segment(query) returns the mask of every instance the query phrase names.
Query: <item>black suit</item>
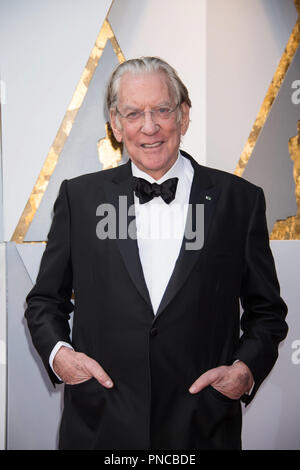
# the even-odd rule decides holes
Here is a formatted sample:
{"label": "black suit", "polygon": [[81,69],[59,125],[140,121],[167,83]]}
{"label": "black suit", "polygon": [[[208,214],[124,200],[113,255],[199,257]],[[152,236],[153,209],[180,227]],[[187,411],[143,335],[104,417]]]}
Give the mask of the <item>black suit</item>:
{"label": "black suit", "polygon": [[[26,316],[34,343],[42,358],[53,382],[57,380],[48,363],[50,352],[58,340],[69,341],[68,315],[74,309],[70,299],[74,288],[75,302],[72,341],[75,350],[83,352],[100,363],[115,383],[113,390],[105,389],[94,379],[78,385],[65,385],[65,398],[60,437],[60,448],[71,449],[240,449],[241,419],[240,401],[226,398],[210,386],[193,396],[187,389],[203,372],[220,365],[230,365],[236,358],[244,361],[253,373],[255,386],[251,396],[244,399],[249,403],[276,361],[279,342],[286,336],[287,326],[285,322],[286,306],[281,298],[266,227],[264,195],[261,189],[234,175],[198,165],[191,157],[182,152],[192,162],[194,173],[190,204],[205,203],[205,246],[199,250],[185,250],[185,240],[157,314],[154,316],[139,257],[137,243],[134,239],[99,240],[96,235],[96,208],[103,203],[112,203],[118,210],[118,196],[128,196],[128,205],[133,204],[130,162],[117,168],[78,177],[63,183],[55,207],[54,217],[36,285],[28,295]],[[240,320],[239,299],[244,310],[241,321],[243,334],[240,339]]]}

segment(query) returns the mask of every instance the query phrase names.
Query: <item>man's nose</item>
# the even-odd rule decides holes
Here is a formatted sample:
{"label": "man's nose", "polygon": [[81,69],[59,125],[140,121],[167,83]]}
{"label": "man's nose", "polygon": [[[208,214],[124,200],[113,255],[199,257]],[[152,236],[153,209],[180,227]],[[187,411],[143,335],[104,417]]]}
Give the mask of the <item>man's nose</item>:
{"label": "man's nose", "polygon": [[147,134],[152,134],[156,133],[159,128],[159,126],[157,122],[155,120],[154,114],[150,111],[145,111],[144,114],[144,121],[141,129],[142,131],[143,132]]}

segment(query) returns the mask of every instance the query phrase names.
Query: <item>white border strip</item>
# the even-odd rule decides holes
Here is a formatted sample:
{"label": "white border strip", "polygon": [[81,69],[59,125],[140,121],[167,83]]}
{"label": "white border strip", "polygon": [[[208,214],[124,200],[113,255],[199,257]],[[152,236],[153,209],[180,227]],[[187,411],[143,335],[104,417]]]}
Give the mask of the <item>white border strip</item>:
{"label": "white border strip", "polygon": [[6,345],[7,337],[7,319],[6,296],[6,243],[0,243],[0,450],[4,450],[6,446],[6,407],[7,403],[6,396],[7,374],[7,349]]}

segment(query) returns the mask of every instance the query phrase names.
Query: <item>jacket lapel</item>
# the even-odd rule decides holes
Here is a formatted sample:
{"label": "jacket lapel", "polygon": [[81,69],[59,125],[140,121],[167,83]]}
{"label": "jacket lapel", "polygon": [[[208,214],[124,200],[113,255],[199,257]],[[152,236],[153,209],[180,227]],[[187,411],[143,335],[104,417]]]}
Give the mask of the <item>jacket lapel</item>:
{"label": "jacket lapel", "polygon": [[[122,257],[125,265],[132,280],[141,295],[152,310],[152,306],[148,290],[145,280],[139,254],[136,236],[135,214],[134,207],[134,197],[132,187],[132,180],[131,163],[129,159],[127,163],[119,167],[119,170],[116,175],[112,180],[106,180],[104,186],[107,200],[115,207],[116,215],[116,242]],[[135,234],[136,237],[128,236],[128,229],[130,226],[130,235]],[[130,213],[128,216],[128,209]]]}
{"label": "jacket lapel", "polygon": [[203,239],[204,243],[199,249],[186,249],[192,241],[185,236],[188,232],[186,228],[180,252],[171,277],[154,319],[154,323],[165,309],[183,285],[196,263],[203,255],[206,241],[209,235],[209,231],[218,199],[219,193],[218,189],[214,186],[207,172],[206,168],[201,166],[187,154],[181,151],[184,156],[190,159],[194,169],[194,176],[191,189],[187,221],[192,220],[192,227],[194,232],[197,226],[196,221],[196,204],[204,204],[204,227],[202,226],[204,237]]}
{"label": "jacket lapel", "polygon": [[[183,285],[198,260],[203,254],[211,223],[219,195],[219,191],[213,184],[207,172],[205,167],[201,166],[187,154],[181,150],[182,154],[191,161],[194,169],[194,176],[191,189],[187,221],[192,221],[192,230],[195,231],[196,227],[196,204],[204,204],[204,246],[197,249],[186,249],[194,241],[186,236],[187,230],[183,239],[180,252],[171,277],[156,314],[153,318],[153,323],[159,317]],[[132,280],[139,292],[147,303],[152,308],[151,300],[145,280],[139,254],[137,239],[130,236],[119,237],[119,233],[124,233],[120,227],[120,212],[125,210],[125,204],[126,202],[127,222],[127,227],[131,226],[131,231],[136,233],[135,224],[134,198],[131,181],[132,176],[130,160],[127,163],[119,167],[119,170],[112,180],[106,180],[104,184],[104,188],[107,200],[115,207],[117,223],[117,235],[116,242],[129,274]],[[122,195],[123,201],[120,205],[120,198]],[[130,207],[130,215],[127,214]]]}

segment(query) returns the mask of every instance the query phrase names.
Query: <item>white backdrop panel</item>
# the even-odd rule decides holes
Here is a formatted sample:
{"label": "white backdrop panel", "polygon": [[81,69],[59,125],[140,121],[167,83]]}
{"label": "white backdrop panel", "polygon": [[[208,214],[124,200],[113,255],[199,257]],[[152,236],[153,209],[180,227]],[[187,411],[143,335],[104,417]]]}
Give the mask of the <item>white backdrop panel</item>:
{"label": "white backdrop panel", "polygon": [[[299,309],[300,301],[299,278],[300,252],[300,240],[293,241],[272,241],[271,246],[277,268],[277,272],[281,288],[281,294],[289,309],[287,319],[289,330],[287,337],[281,344],[279,350],[279,358],[270,374],[262,385],[252,403],[244,411],[244,420],[243,439],[244,449],[273,450],[300,450],[300,409],[299,405],[300,389],[300,324]],[[292,348],[298,339],[297,348]]]}
{"label": "white backdrop panel", "polygon": [[[63,386],[59,385],[55,389],[49,379],[41,360],[33,346],[24,316],[25,306],[25,298],[33,284],[27,271],[36,272],[40,261],[38,256],[28,256],[22,259],[14,243],[7,243],[7,267],[8,311],[8,339],[7,416],[7,450],[51,450],[57,447],[58,432],[62,407],[62,394]],[[38,255],[42,254],[44,245],[40,246],[36,245],[28,245],[27,251],[37,251]]]}
{"label": "white backdrop panel", "polygon": [[207,159],[207,165],[225,170],[230,172],[234,171],[279,62],[298,16],[293,0],[208,0],[207,5]]}
{"label": "white backdrop panel", "polygon": [[5,84],[6,93],[5,102],[2,109],[3,144],[4,200],[4,240],[9,240],[15,228],[55,137],[85,66],[106,15],[111,4],[111,0],[53,0],[49,1],[31,0],[11,0],[0,2],[0,75]]}

